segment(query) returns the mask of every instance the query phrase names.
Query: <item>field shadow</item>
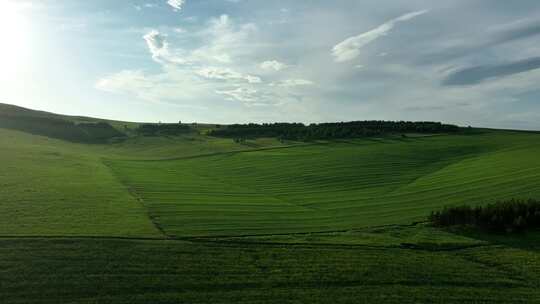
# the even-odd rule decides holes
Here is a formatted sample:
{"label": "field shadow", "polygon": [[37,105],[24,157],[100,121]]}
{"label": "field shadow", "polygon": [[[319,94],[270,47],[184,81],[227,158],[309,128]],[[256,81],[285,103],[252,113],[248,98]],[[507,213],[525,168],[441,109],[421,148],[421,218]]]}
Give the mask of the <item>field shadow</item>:
{"label": "field shadow", "polygon": [[492,233],[471,228],[465,228],[462,227],[456,228],[445,229],[445,231],[461,236],[473,239],[495,245],[501,245],[507,247],[530,251],[536,252],[540,252],[540,230],[535,230],[519,233]]}

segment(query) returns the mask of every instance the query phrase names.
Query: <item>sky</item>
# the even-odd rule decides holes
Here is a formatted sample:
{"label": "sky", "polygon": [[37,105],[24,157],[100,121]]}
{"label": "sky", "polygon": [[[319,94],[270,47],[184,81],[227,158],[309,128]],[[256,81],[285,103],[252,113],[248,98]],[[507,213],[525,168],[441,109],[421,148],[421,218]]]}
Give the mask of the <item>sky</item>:
{"label": "sky", "polygon": [[433,1],[429,0],[302,0],[91,0],[0,0],[0,102],[54,112],[140,122],[197,122],[220,123],[271,122],[318,122],[368,120],[426,120],[485,127],[540,130],[540,0],[472,0]]}

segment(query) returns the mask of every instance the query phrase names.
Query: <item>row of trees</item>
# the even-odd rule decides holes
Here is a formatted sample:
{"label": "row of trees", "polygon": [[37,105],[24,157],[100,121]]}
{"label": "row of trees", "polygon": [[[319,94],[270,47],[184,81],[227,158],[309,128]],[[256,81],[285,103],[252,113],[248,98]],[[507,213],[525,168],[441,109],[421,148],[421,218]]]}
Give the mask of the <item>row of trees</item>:
{"label": "row of trees", "polygon": [[460,128],[454,125],[444,124],[437,122],[411,122],[401,121],[397,122],[389,121],[357,121],[353,122],[327,123],[305,125],[300,123],[247,124],[236,124],[210,131],[210,135],[219,137],[240,138],[276,137],[289,140],[342,139],[348,138],[367,137],[388,134],[418,133],[429,134],[458,132]]}
{"label": "row of trees", "polygon": [[432,224],[439,227],[460,226],[468,225],[477,227],[485,230],[497,232],[519,232],[528,229],[540,228],[540,202],[535,200],[514,200],[503,201],[483,206],[473,207],[469,206],[447,207],[440,211],[432,212],[429,219]]}
{"label": "row of trees", "polygon": [[125,135],[107,123],[103,122],[95,123],[77,123],[59,118],[32,116],[24,116],[4,114],[0,114],[0,127],[27,132],[32,134],[45,136],[74,142],[89,143],[103,143],[113,138],[120,137],[124,137]]}
{"label": "row of trees", "polygon": [[136,131],[139,135],[148,136],[174,136],[189,133],[193,130],[187,125],[179,123],[180,124],[143,124],[138,127]]}

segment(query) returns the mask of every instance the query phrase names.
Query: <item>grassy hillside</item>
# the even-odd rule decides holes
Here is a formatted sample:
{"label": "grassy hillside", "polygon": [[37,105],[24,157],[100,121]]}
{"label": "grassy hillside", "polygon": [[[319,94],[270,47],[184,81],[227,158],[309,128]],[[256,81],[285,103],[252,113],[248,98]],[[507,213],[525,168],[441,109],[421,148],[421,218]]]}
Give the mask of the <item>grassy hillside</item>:
{"label": "grassy hillside", "polygon": [[110,124],[119,130],[123,130],[125,125],[130,128],[134,128],[138,126],[138,123],[109,120],[89,117],[81,116],[73,116],[57,114],[43,111],[39,111],[22,107],[17,106],[8,104],[0,103],[0,115],[22,116],[29,117],[45,118],[66,120],[71,122],[78,123],[94,123],[105,122]]}
{"label": "grassy hillside", "polygon": [[440,136],[404,139],[359,140],[247,152],[222,154],[202,157],[164,161],[110,161],[111,166],[120,179],[139,196],[159,224],[169,235],[186,236],[259,234],[338,230],[380,225],[409,223],[423,219],[429,212],[445,205],[468,203],[484,203],[499,199],[540,197],[540,136],[536,134],[504,132],[490,132],[471,136]]}
{"label": "grassy hillside", "polygon": [[112,174],[96,155],[86,150],[84,145],[77,145],[60,141],[13,131],[0,130],[0,136],[2,144],[0,151],[0,162],[2,166],[0,173],[0,220],[1,226],[0,235],[56,235],[157,236],[161,236],[148,218],[145,210],[140,204]]}
{"label": "grassy hillside", "polygon": [[33,134],[75,142],[84,143],[106,143],[116,139],[126,137],[126,134],[118,128],[113,127],[109,122],[102,120],[79,117],[72,117],[60,115],[39,111],[35,111],[10,105],[0,104],[0,128],[22,131]]}
{"label": "grassy hillside", "polygon": [[536,231],[514,236],[490,235],[468,230],[443,230],[416,223],[441,206],[465,203],[474,204],[509,198],[540,198],[540,133],[487,130],[467,135],[379,138],[301,143],[266,138],[241,142],[199,134],[159,137],[132,136],[121,142],[89,145],[64,141],[0,128],[0,297],[3,303],[428,303],[540,303],[540,233]]}
{"label": "grassy hillside", "polygon": [[[103,158],[158,158],[187,156],[233,150],[251,149],[251,147],[220,139],[207,139],[200,137],[172,138],[151,138],[143,137],[131,138],[121,143],[104,145],[94,145],[77,144],[22,132],[0,129],[0,141],[2,145],[0,152],[0,162],[2,166],[0,173],[0,236],[24,235],[59,236],[116,236],[159,237],[163,236],[150,221],[146,210],[132,194],[127,186],[121,183],[108,166],[104,164]],[[257,147],[280,143],[273,140],[260,140],[250,143]]]}

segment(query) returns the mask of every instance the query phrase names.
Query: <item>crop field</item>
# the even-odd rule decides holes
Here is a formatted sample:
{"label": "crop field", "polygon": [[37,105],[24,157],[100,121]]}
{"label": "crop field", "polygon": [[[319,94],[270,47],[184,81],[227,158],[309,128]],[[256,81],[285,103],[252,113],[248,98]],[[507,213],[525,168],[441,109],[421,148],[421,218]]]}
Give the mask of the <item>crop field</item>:
{"label": "crop field", "polygon": [[42,137],[34,136],[19,132],[0,130],[1,141],[0,160],[2,167],[0,174],[0,220],[1,226],[0,235],[9,236],[17,235],[64,236],[80,235],[91,236],[156,236],[160,234],[148,219],[145,209],[132,197],[95,155],[84,152],[84,147]]}
{"label": "crop field", "polygon": [[540,197],[540,144],[538,135],[502,133],[470,136],[440,136],[406,139],[359,140],[346,142],[317,144],[299,147],[281,148],[162,161],[111,161],[110,165],[118,176],[146,206],[156,222],[169,236],[217,236],[328,231],[392,224],[404,224],[423,220],[429,212],[445,205],[469,203],[484,203],[499,199]]}
{"label": "crop field", "polygon": [[[304,244],[295,244],[256,242],[252,239],[239,242],[227,241],[134,240],[62,238],[0,239],[1,292],[3,303],[261,303],[375,303],[536,303],[540,297],[540,248],[529,244],[539,241],[537,236],[522,236],[505,245],[505,239],[485,241],[436,232],[439,248],[429,247],[429,232],[421,228],[403,232],[401,227],[396,228],[400,231],[382,229],[345,236],[333,235],[338,243],[353,236],[370,244],[322,244],[310,237],[296,236],[297,240],[303,239]],[[412,248],[396,245],[403,240],[416,242],[418,247]]]}
{"label": "crop field", "polygon": [[410,136],[300,143],[269,139],[249,140],[243,143],[201,135],[177,137],[136,137],[112,144],[77,144],[19,132],[0,129],[0,283],[1,303],[435,303],[540,303],[540,233],[534,231],[517,235],[490,235],[474,231],[437,229],[424,223],[428,213],[447,205],[484,203],[510,198],[540,198],[540,133],[483,130],[467,135]]}

